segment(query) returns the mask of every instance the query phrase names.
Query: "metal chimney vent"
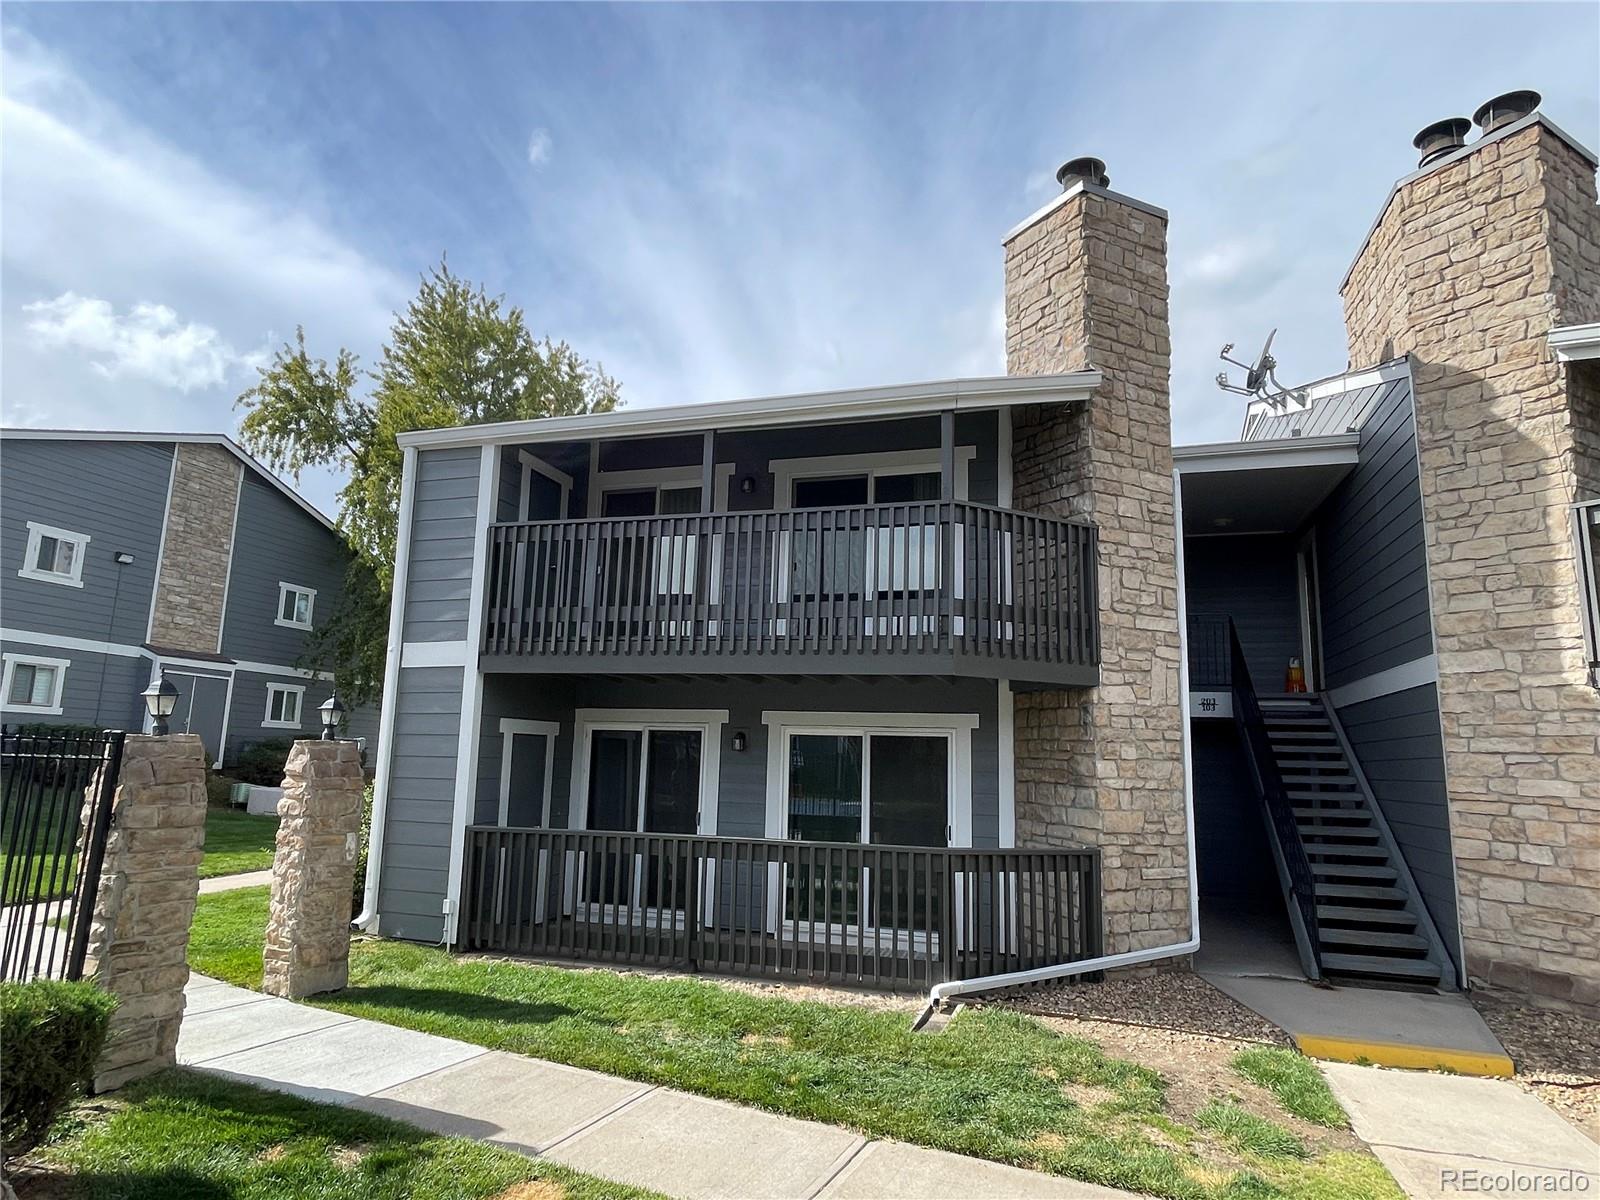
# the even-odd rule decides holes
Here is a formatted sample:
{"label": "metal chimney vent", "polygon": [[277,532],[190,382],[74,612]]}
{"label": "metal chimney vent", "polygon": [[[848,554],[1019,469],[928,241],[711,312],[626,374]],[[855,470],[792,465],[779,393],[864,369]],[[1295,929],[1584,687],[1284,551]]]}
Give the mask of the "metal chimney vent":
{"label": "metal chimney vent", "polygon": [[1515,90],[1496,97],[1484,103],[1475,113],[1473,119],[1485,135],[1490,133],[1537,110],[1542,98],[1538,92],[1530,90]]}
{"label": "metal chimney vent", "polygon": [[1058,170],[1056,177],[1065,192],[1079,182],[1084,182],[1104,188],[1110,184],[1103,160],[1092,157],[1079,157],[1068,161]]}
{"label": "metal chimney vent", "polygon": [[1472,128],[1472,122],[1463,117],[1454,117],[1435,122],[1421,130],[1413,140],[1413,145],[1420,151],[1419,168],[1427,166],[1433,162],[1464,147],[1466,136]]}

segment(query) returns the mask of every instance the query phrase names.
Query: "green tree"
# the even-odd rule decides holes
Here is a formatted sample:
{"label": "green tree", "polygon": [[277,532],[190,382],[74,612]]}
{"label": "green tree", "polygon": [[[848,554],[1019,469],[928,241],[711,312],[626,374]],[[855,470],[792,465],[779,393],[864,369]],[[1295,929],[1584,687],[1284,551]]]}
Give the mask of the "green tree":
{"label": "green tree", "polygon": [[618,385],[597,365],[584,360],[566,343],[532,337],[521,310],[454,275],[443,261],[422,277],[418,294],[395,319],[376,370],[362,371],[355,355],[342,347],[331,364],[308,353],[303,327],[258,371],[259,381],[239,397],[241,442],[255,455],[294,478],[308,466],[328,467],[349,477],[339,494],[338,524],[354,553],[341,604],[319,624],[306,654],[308,663],[334,671],[339,689],[353,704],[373,699],[382,687],[403,457],[395,437],[410,430],[610,411],[619,404]]}

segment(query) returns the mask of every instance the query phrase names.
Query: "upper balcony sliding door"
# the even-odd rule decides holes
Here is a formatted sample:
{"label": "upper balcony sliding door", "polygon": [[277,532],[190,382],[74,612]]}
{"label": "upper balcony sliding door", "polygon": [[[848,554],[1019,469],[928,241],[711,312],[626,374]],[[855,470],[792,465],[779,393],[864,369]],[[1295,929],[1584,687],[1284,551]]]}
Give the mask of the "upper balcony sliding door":
{"label": "upper balcony sliding door", "polygon": [[[624,524],[599,544],[596,580],[605,602],[607,629],[609,636],[638,636],[644,615],[675,599],[694,596],[699,584],[699,537],[691,532],[661,532],[659,525],[645,527],[647,533]],[[603,492],[600,511],[603,518],[649,518],[693,515],[701,512],[702,498],[699,486],[616,489]],[[660,633],[680,632],[677,621],[668,621]]]}

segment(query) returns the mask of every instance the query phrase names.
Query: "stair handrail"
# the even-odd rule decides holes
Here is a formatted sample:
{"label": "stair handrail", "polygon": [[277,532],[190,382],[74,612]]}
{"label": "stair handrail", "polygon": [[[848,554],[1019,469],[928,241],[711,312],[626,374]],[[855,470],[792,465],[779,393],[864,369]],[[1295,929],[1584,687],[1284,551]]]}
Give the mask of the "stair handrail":
{"label": "stair handrail", "polygon": [[1259,796],[1268,817],[1280,879],[1293,902],[1289,912],[1302,962],[1310,979],[1321,979],[1321,955],[1315,879],[1266,729],[1265,719],[1233,621],[1227,620],[1231,669],[1233,713],[1255,775]]}

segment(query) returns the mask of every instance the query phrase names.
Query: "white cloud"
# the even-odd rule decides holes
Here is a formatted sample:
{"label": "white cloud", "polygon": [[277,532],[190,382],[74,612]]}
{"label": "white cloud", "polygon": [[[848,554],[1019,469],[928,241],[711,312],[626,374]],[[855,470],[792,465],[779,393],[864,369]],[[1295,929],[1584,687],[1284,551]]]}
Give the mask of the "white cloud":
{"label": "white cloud", "polygon": [[23,305],[23,311],[31,315],[26,325],[38,343],[52,349],[80,352],[94,370],[108,379],[139,378],[187,392],[224,383],[233,371],[247,366],[256,356],[241,355],[212,327],[194,322],[183,322],[170,307],[140,301],[120,316],[109,301],[68,292],[53,299]]}
{"label": "white cloud", "polygon": [[530,165],[537,167],[542,166],[549,160],[552,148],[552,139],[549,131],[543,128],[536,128],[530,136],[527,148],[527,157]]}

